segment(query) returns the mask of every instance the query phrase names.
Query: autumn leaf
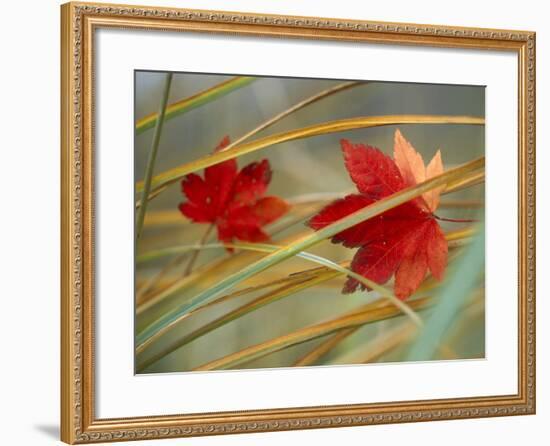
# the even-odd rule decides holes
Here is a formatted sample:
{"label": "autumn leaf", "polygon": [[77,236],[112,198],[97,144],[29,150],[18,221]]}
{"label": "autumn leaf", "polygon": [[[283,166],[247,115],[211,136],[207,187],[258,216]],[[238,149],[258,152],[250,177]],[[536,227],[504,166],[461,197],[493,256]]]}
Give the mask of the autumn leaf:
{"label": "autumn leaf", "polygon": [[[402,299],[409,297],[419,286],[429,270],[440,281],[443,277],[447,261],[447,241],[433,213],[438,206],[441,189],[437,189],[336,234],[332,239],[332,243],[339,243],[349,248],[359,248],[351,262],[351,270],[379,284],[384,284],[395,275],[395,295]],[[400,190],[419,183],[442,172],[443,166],[439,150],[426,169],[420,155],[397,129],[395,135],[394,160],[376,148],[361,144],[353,144],[347,140],[342,140],[341,144],[346,168],[359,193],[352,194],[331,203],[309,220],[308,225],[316,231],[352,213]],[[354,278],[348,278],[343,289],[343,293],[350,293],[365,287]]]}
{"label": "autumn leaf", "polygon": [[[268,160],[250,163],[238,172],[237,160],[231,159],[209,167],[204,170],[204,178],[194,173],[189,174],[181,181],[182,194],[188,199],[179,205],[180,212],[194,222],[215,224],[217,228],[218,238],[221,242],[229,243],[235,239],[252,242],[264,242],[269,240],[269,236],[263,231],[262,227],[276,220],[287,212],[289,206],[286,201],[276,196],[264,196],[271,180],[272,172]],[[214,151],[222,150],[230,143],[227,135],[218,145]]]}
{"label": "autumn leaf", "polygon": [[[407,187],[415,185],[442,173],[443,173],[443,165],[439,149],[426,168],[421,155],[414,148],[403,136],[399,130],[396,130],[394,140],[394,160],[401,173]],[[437,208],[439,204],[439,197],[445,186],[441,186],[425,193],[422,195],[423,203],[429,211],[434,212]]]}

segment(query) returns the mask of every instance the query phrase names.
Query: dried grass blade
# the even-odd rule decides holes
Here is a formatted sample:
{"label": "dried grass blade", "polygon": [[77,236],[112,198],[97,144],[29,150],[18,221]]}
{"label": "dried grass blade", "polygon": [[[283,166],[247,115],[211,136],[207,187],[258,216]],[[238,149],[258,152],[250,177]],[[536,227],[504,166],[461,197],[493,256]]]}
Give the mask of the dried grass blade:
{"label": "dried grass blade", "polygon": [[297,367],[313,365],[331,350],[357,331],[361,326],[356,327],[346,328],[339,331],[332,335],[326,340],[297,360],[293,365]]}
{"label": "dried grass blade", "polygon": [[[404,302],[395,297],[390,290],[356,273],[349,269],[322,257],[303,251],[295,254],[296,256],[330,268],[355,279],[367,287],[376,291],[391,301],[414,321],[416,325],[421,326],[422,322],[408,307]],[[197,250],[209,248],[213,248],[228,247],[268,253],[275,252],[285,247],[258,243],[236,243],[234,244],[221,244],[199,245],[194,245],[193,249]]]}
{"label": "dried grass blade", "polygon": [[[374,309],[368,309],[344,316],[325,322],[307,327],[250,347],[215,360],[202,365],[194,369],[196,371],[202,371],[228,369],[264,356],[271,353],[332,333],[345,328],[349,328],[363,325],[369,323],[385,320],[399,316],[402,313],[392,305],[388,304]],[[411,307],[416,311],[420,311],[429,308],[433,303],[433,299],[428,297],[426,298],[420,298],[410,302]]]}
{"label": "dried grass blade", "polygon": [[485,171],[480,172],[475,172],[463,178],[459,178],[454,181],[448,183],[445,189],[442,193],[443,195],[459,191],[472,186],[483,183],[485,180]]}
{"label": "dried grass blade", "polygon": [[322,99],[332,96],[332,95],[360,85],[365,85],[371,82],[368,81],[352,81],[339,84],[315,94],[301,101],[266,121],[247,133],[234,141],[222,150],[229,150],[262,131],[272,126],[286,117],[297,111]]}
{"label": "dried grass blade", "polygon": [[[237,139],[222,150],[229,150],[262,131],[270,127],[283,119],[293,113],[324,98],[356,86],[368,84],[369,82],[352,81],[343,83],[322,91],[308,98],[299,102],[293,106],[276,115]],[[157,188],[149,195],[149,200],[160,194],[169,184],[164,185],[164,186]],[[136,208],[141,207],[142,200],[139,200],[136,204]]]}
{"label": "dried grass blade", "polygon": [[[322,123],[265,137],[225,150],[203,157],[164,172],[154,177],[152,183],[152,191],[177,181],[188,174],[215,164],[274,145],[293,140],[362,128],[404,124],[451,124],[484,125],[484,118],[465,116],[417,115],[389,115],[387,116],[376,116],[352,118]],[[143,182],[138,182],[135,187],[138,192],[143,191]]]}
{"label": "dried grass blade", "polygon": [[[338,271],[328,271],[315,277],[299,280],[295,280],[282,286],[259,297],[250,302],[235,309],[226,314],[221,316],[197,329],[185,336],[172,342],[164,349],[150,358],[140,363],[138,358],[138,371],[142,371],[167,355],[198,338],[232,321],[260,308],[289,296],[302,290],[326,281],[338,276]],[[202,309],[205,307],[198,307],[197,311]]]}
{"label": "dried grass blade", "polygon": [[[254,77],[243,77],[241,76],[232,78],[200,92],[192,96],[168,105],[165,119],[169,120],[219,98],[238,89],[248,85],[258,79]],[[158,113],[153,113],[140,119],[136,123],[136,134],[140,134],[149,129],[154,127],[158,117]]]}

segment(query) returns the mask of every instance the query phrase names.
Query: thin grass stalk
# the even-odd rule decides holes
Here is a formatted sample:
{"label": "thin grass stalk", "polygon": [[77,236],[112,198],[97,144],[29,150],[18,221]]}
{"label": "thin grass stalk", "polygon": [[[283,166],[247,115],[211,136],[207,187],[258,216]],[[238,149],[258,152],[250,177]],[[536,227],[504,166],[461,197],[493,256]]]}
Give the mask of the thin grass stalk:
{"label": "thin grass stalk", "polygon": [[371,83],[368,81],[352,81],[342,83],[315,94],[297,103],[289,108],[267,120],[244,135],[240,137],[227,146],[222,150],[229,150],[236,146],[237,146],[258,133],[272,126],[286,117],[299,110],[322,99],[329,97],[335,94],[360,85],[365,85]]}
{"label": "thin grass stalk", "polygon": [[[200,253],[200,250],[195,250],[191,256],[183,274],[184,276],[185,277],[189,275],[192,271],[195,263]],[[215,226],[212,224],[210,225],[209,225],[203,236],[199,241],[199,245],[204,245],[208,239],[211,233]]]}
{"label": "thin grass stalk", "polygon": [[374,362],[380,358],[385,354],[409,341],[419,328],[407,321],[406,321],[396,327],[392,328],[349,350],[341,353],[323,363],[324,365],[331,364],[353,364],[370,363]]}
{"label": "thin grass stalk", "polygon": [[[384,335],[378,336],[370,342],[362,356],[358,361],[352,362],[368,363],[372,362],[400,345],[411,338],[418,330],[417,326],[407,321],[401,326]],[[361,328],[361,325],[356,327],[345,328],[337,332],[300,358],[292,365],[295,367],[302,367],[316,364],[328,353],[333,350]],[[423,286],[422,289],[426,290],[430,287]],[[442,349],[448,346],[441,346]]]}
{"label": "thin grass stalk", "polygon": [[[193,283],[201,277],[211,274],[218,268],[226,266],[227,262],[232,262],[238,260],[240,256],[246,254],[246,250],[243,250],[221,258],[215,259],[211,262],[201,266],[194,271],[188,276],[180,278],[175,281],[167,287],[157,291],[154,295],[144,296],[143,301],[137,301],[138,311],[142,311],[141,306],[145,300],[149,302],[147,306],[153,306],[169,297],[171,297],[180,292]],[[136,257],[136,265],[141,263],[144,257],[145,261],[172,255],[184,254],[198,248],[198,245],[193,245],[188,245],[165,248],[158,250],[150,251]],[[270,235],[274,235],[277,231],[270,231]],[[216,245],[216,247],[222,248],[222,244]],[[290,240],[296,239],[294,235]],[[150,254],[152,257],[147,258]]]}
{"label": "thin grass stalk", "polygon": [[[408,321],[404,321],[402,325],[378,336],[374,339],[353,359],[347,356],[338,358],[330,362],[332,364],[367,363],[371,363],[378,360],[384,355],[412,340],[414,335],[418,333],[418,327],[412,324]],[[459,357],[448,344],[440,344],[437,348],[441,357],[448,359],[457,359]],[[466,305],[462,310],[466,313],[472,313],[472,308],[477,307],[478,302],[475,301]]]}
{"label": "thin grass stalk", "polygon": [[[361,328],[361,326],[346,328],[337,332],[318,345],[294,362],[293,366],[305,366],[314,365],[328,353]],[[433,278],[428,277],[417,291],[417,293],[424,293],[434,288]],[[380,304],[385,304],[385,299],[379,299]],[[409,321],[408,326],[417,327]]]}
{"label": "thin grass stalk", "polygon": [[310,351],[294,362],[293,366],[298,367],[314,365],[330,351],[340,344],[346,339],[356,332],[361,326],[354,327],[341,329]]}
{"label": "thin grass stalk", "polygon": [[[161,290],[153,295],[144,296],[144,299],[138,301],[137,303],[138,311],[141,311],[140,307],[145,300],[148,302],[147,306],[150,307],[179,292],[198,278],[194,272],[189,276],[180,278],[168,287]],[[201,273],[206,274],[211,272],[217,268],[226,264],[226,262],[236,260],[241,255],[238,253],[234,253],[233,255],[206,265],[199,267]],[[292,225],[306,217],[309,213],[304,214],[301,210],[300,212],[300,218],[285,225],[280,225],[276,223],[269,225],[269,232],[270,236],[274,236],[279,232],[286,229]],[[298,238],[300,234],[292,236],[291,240]]]}
{"label": "thin grass stalk", "polygon": [[[137,303],[137,309],[138,313],[145,311],[142,307],[142,305],[150,308],[160,303],[166,299],[175,295],[194,283],[201,278],[214,273],[219,268],[223,268],[230,262],[238,261],[241,256],[247,253],[244,249],[240,252],[236,252],[230,255],[201,266],[188,276],[177,280],[168,287],[159,291],[152,296],[146,296],[143,301]],[[295,240],[297,236],[293,236],[284,243]],[[188,251],[189,246],[196,246],[194,245],[187,245],[185,251]],[[139,264],[139,255],[135,260]],[[173,254],[167,253],[167,255],[178,254],[177,252],[171,253]],[[276,231],[272,231],[271,234],[275,234]]]}
{"label": "thin grass stalk", "polygon": [[353,213],[318,231],[305,236],[291,244],[273,253],[268,255],[220,281],[217,285],[197,295],[184,304],[165,315],[145,328],[137,337],[137,346],[148,343],[153,336],[157,337],[174,325],[183,314],[219,295],[244,280],[249,278],[270,267],[296,255],[300,252],[344,230],[406,202],[432,189],[448,183],[466,174],[484,167],[485,158],[480,158],[448,171],[419,184],[402,190]]}
{"label": "thin grass stalk", "polygon": [[[308,286],[313,283],[317,283],[317,280],[326,276],[327,280],[328,280],[334,276],[338,276],[340,273],[325,267],[318,267],[291,274],[288,276],[276,279],[262,284],[241,289],[218,298],[202,306],[198,307],[187,315],[194,315],[211,307],[248,294],[277,286],[278,285],[286,285],[307,282]],[[349,265],[350,261],[342,262],[342,266]]]}
{"label": "thin grass stalk", "polygon": [[[402,315],[401,311],[390,304],[375,308],[361,311],[297,330],[279,337],[252,346],[202,365],[192,370],[197,371],[221,370],[235,367],[239,365],[259,358],[271,353],[318,338],[345,328],[349,328],[393,318]],[[429,297],[412,300],[409,305],[416,311],[422,311],[433,305],[434,299]]]}
{"label": "thin grass stalk", "polygon": [[167,264],[157,273],[143,283],[143,285],[137,289],[136,294],[136,302],[140,305],[143,301],[147,300],[147,296],[151,289],[159,287],[157,286],[167,274],[189,254],[187,252],[174,258]]}
{"label": "thin grass stalk", "polygon": [[[192,224],[191,220],[187,219],[178,209],[171,209],[169,210],[155,211],[151,211],[147,213],[144,223],[144,227],[168,226],[173,225],[181,226],[183,224]],[[336,193],[325,194],[327,198],[324,200],[319,199],[315,200],[313,199],[296,202],[291,198],[286,200],[290,207],[289,211],[280,219],[269,225],[270,228],[278,226],[277,223],[281,220],[288,216],[294,217],[295,212],[300,219],[306,218],[311,213],[310,209],[314,208],[316,209],[320,206],[329,201],[328,197],[333,197],[332,199],[340,198],[344,194]]]}
{"label": "thin grass stalk", "polygon": [[[343,197],[354,191],[350,191],[322,193],[306,194],[286,199],[287,203],[291,205],[291,213],[298,209],[307,208],[320,207],[329,202]],[[146,215],[144,223],[144,227],[170,226],[173,225],[190,224],[190,221],[177,210],[171,210],[153,211],[149,211]],[[440,202],[439,208],[458,209],[475,209],[482,208],[484,204],[483,200],[453,199],[447,199]]]}
{"label": "thin grass stalk", "polygon": [[448,241],[447,245],[449,250],[455,250],[471,244],[472,240],[471,238],[465,238],[461,239],[449,241]]}
{"label": "thin grass stalk", "polygon": [[[410,308],[406,303],[394,296],[390,290],[367,278],[347,268],[341,266],[336,263],[322,257],[318,256],[303,251],[295,255],[297,256],[325,266],[355,279],[367,288],[378,292],[382,296],[390,301],[413,321],[416,325],[420,326],[424,325],[422,321]],[[276,247],[272,246],[267,249],[276,248],[270,252],[275,252],[283,247]]]}
{"label": "thin grass stalk", "polygon": [[[152,191],[165,186],[179,180],[188,174],[215,164],[266,148],[274,145],[293,140],[356,129],[401,124],[451,124],[484,125],[484,119],[479,117],[461,116],[417,115],[390,115],[384,116],[359,117],[327,122],[314,125],[265,137],[237,146],[232,149],[220,151],[179,166],[164,172],[154,177],[152,183]],[[137,182],[136,191],[142,191],[144,186],[143,182]]]}
{"label": "thin grass stalk", "polygon": [[139,208],[136,225],[136,240],[139,239],[142,229],[147,206],[147,202],[150,191],[154,167],[158,150],[166,112],[166,107],[170,90],[173,74],[169,72],[166,77],[157,120],[156,121],[154,135],[151,149],[149,153],[145,174],[142,193],[142,206]]}
{"label": "thin grass stalk", "polygon": [[[358,274],[353,271],[327,259],[305,252],[297,252],[296,256],[322,265],[353,278],[357,280],[368,288],[378,292],[382,296],[390,301],[413,321],[417,326],[422,326],[422,320],[410,308],[407,304],[396,297],[390,290],[367,278]],[[270,253],[277,252],[281,247],[266,244],[254,243],[238,243],[233,244],[224,244],[220,246],[244,249],[255,251]],[[136,351],[139,353],[143,352],[152,342],[160,336],[152,337],[147,341],[138,345]],[[220,244],[215,244],[211,245],[202,245],[203,249],[211,247],[219,248]],[[172,325],[171,328],[182,322],[184,318],[180,317],[177,322]],[[201,248],[200,245],[195,248]]]}
{"label": "thin grass stalk", "polygon": [[[169,187],[167,186],[163,186],[161,187],[160,187],[151,192],[150,193],[148,197],[148,201],[152,201],[151,200],[159,195]],[[141,207],[142,199],[140,199],[135,203],[136,210],[140,208]]]}
{"label": "thin grass stalk", "polygon": [[[194,250],[213,249],[224,249],[228,247],[238,249],[260,252],[272,252],[276,248],[280,249],[283,246],[258,243],[243,243],[237,242],[235,243],[219,243],[203,244],[179,245],[159,249],[146,252],[141,254],[136,257],[136,264],[140,264],[160,259],[164,257],[187,253]],[[477,227],[466,227],[445,233],[445,237],[448,242],[470,238],[477,233]]]}
{"label": "thin grass stalk", "polygon": [[[153,288],[172,270],[181,264],[187,256],[187,252],[174,258],[149,280],[137,291],[137,300],[139,301]],[[201,250],[193,250],[185,270],[183,274],[183,278],[189,276]],[[199,242],[199,245],[204,245],[208,239],[214,226],[210,224]]]}
{"label": "thin grass stalk", "polygon": [[[142,371],[155,363],[169,354],[200,337],[205,335],[249,313],[310,287],[332,279],[340,274],[336,271],[330,271],[325,274],[312,278],[298,280],[285,284],[274,290],[264,294],[250,302],[235,309],[198,328],[187,335],[170,343],[167,347],[150,358],[140,363],[138,358],[138,372]],[[205,307],[198,307],[197,311]]]}
{"label": "thin grass stalk", "polygon": [[445,235],[446,239],[448,242],[472,238],[477,232],[479,228],[476,226],[471,226],[469,227],[463,228],[452,231],[447,232]]}
{"label": "thin grass stalk", "polygon": [[[211,301],[204,305],[196,308],[187,314],[190,315],[195,314],[210,307],[232,299],[243,296],[250,293],[260,291],[264,289],[280,285],[302,281],[313,278],[319,275],[331,270],[325,267],[318,267],[290,274],[290,275],[257,285],[248,287],[235,291]],[[142,305],[136,309],[137,316],[147,309]],[[349,261],[341,262],[341,266],[346,266],[350,263]]]}
{"label": "thin grass stalk", "polygon": [[[278,114],[271,118],[237,139],[224,148],[222,151],[229,150],[242,143],[256,134],[270,127],[291,114],[307,106],[332,95],[356,86],[368,84],[369,82],[352,81],[343,83],[322,91],[306,99],[299,102],[293,106]],[[158,188],[149,195],[149,200],[157,196],[165,190],[168,186],[168,184]],[[136,204],[136,208],[140,208],[142,200],[139,200]]]}
{"label": "thin grass stalk", "polygon": [[[200,92],[192,96],[168,105],[165,118],[167,120],[188,112],[205,104],[211,102],[236,90],[246,86],[258,79],[254,77],[246,77],[241,76],[232,78]],[[136,134],[138,135],[149,129],[155,127],[159,113],[153,113],[140,119],[136,123]]]}
{"label": "thin grass stalk", "polygon": [[418,331],[417,327],[409,323],[404,323],[403,326],[398,327],[389,332],[376,338],[367,348],[362,354],[360,360],[357,362],[364,363],[372,363],[399,346],[402,346],[405,342],[410,341],[413,336]]}

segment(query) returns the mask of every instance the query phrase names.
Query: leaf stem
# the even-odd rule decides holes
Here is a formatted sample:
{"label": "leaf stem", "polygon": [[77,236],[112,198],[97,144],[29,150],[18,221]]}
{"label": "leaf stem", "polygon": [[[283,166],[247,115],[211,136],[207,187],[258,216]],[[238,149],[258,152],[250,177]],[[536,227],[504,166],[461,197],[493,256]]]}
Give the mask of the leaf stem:
{"label": "leaf stem", "polygon": [[136,240],[139,239],[142,229],[147,206],[148,198],[150,192],[153,174],[154,165],[155,163],[163,127],[169,93],[173,76],[172,72],[166,75],[163,93],[159,109],[158,118],[156,121],[152,145],[149,155],[146,168],[141,201],[142,204],[139,209],[136,224]]}
{"label": "leaf stem", "polygon": [[[188,276],[192,271],[195,263],[200,253],[200,248],[193,251],[188,263],[183,274],[183,278],[184,277]],[[210,224],[200,240],[198,244],[199,247],[204,245],[208,239],[214,227],[214,224]]]}
{"label": "leaf stem", "polygon": [[433,213],[434,218],[441,221],[451,222],[460,223],[475,223],[479,221],[480,220],[474,219],[463,219],[447,218],[438,216],[434,214]]}

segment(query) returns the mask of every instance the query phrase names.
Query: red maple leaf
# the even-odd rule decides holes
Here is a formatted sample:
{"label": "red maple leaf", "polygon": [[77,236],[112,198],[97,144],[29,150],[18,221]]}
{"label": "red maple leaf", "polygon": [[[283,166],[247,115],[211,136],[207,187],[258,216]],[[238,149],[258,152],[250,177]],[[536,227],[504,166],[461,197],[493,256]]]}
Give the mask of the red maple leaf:
{"label": "red maple leaf", "polygon": [[[215,224],[217,228],[218,238],[221,242],[229,243],[235,239],[254,242],[261,242],[269,240],[269,236],[263,231],[262,227],[276,220],[286,212],[289,206],[286,201],[276,196],[264,196],[270,182],[272,174],[269,161],[265,159],[259,162],[252,162],[239,171],[236,159],[230,159],[204,169],[204,178],[194,173],[188,174],[181,182],[182,192],[187,200],[179,205],[180,212],[194,222]],[[214,150],[222,150],[230,143],[227,135]]]}
{"label": "red maple leaf", "polygon": [[[401,299],[406,299],[418,288],[428,270],[440,281],[443,277],[447,261],[447,241],[433,214],[438,205],[441,187],[334,235],[331,242],[358,249],[351,263],[351,270],[379,284],[384,284],[395,274],[394,294]],[[443,169],[439,150],[426,169],[421,157],[397,130],[395,135],[394,160],[374,147],[358,144],[354,145],[347,140],[341,141],[346,168],[359,193],[346,196],[329,204],[308,221],[308,225],[316,231],[354,212],[398,191],[441,173]],[[344,285],[343,292],[350,293],[366,287],[351,276]]]}

